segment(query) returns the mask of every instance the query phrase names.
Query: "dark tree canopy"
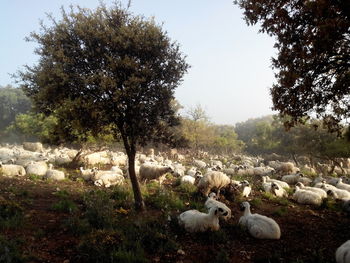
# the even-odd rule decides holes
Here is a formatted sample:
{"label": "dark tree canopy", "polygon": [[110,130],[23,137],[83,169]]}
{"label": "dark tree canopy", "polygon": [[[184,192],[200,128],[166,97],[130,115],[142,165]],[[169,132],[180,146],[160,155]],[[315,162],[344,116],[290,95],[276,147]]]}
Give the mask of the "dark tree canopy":
{"label": "dark tree canopy", "polygon": [[283,115],[289,115],[293,117],[285,124],[292,126],[308,117],[313,116],[322,119],[330,131],[340,130],[339,122],[350,117],[350,1],[340,0],[239,0],[235,1],[244,11],[245,19],[248,25],[261,24],[261,30],[276,38],[275,46],[278,51],[278,57],[272,59],[272,66],[279,71],[276,74],[277,82],[271,89],[274,110],[278,110]]}
{"label": "dark tree canopy", "polygon": [[52,26],[41,25],[41,33],[32,33],[28,40],[37,42],[40,46],[35,51],[40,57],[39,63],[32,67],[26,67],[26,71],[19,74],[19,78],[25,91],[33,100],[37,110],[49,114],[54,113],[62,123],[66,123],[68,128],[90,131],[95,134],[100,132],[103,127],[113,125],[116,134],[121,135],[129,160],[129,173],[135,190],[138,186],[134,170],[134,160],[136,152],[136,146],[145,144],[149,141],[164,139],[171,140],[173,136],[169,132],[169,127],[179,124],[170,103],[174,96],[174,90],[180,83],[188,68],[185,57],[180,51],[177,43],[171,41],[164,30],[152,20],[139,16],[134,16],[126,9],[122,8],[117,2],[113,8],[108,9],[103,4],[94,11],[77,7],[76,12],[72,6],[68,14],[62,7],[62,18],[59,22],[52,18]]}

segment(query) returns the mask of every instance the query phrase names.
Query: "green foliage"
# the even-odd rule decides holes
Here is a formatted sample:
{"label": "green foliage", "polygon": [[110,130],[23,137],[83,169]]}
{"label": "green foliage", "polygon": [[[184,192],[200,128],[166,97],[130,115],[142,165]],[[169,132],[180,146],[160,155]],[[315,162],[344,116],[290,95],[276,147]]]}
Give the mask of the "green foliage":
{"label": "green foliage", "polygon": [[0,87],[0,135],[15,119],[16,115],[25,113],[29,111],[31,107],[31,103],[28,97],[24,93],[21,89],[15,88],[9,85],[5,87]]}
{"label": "green foliage", "polygon": [[282,208],[278,208],[273,211],[273,215],[280,216],[280,217],[284,216],[288,214],[288,208],[286,207],[280,207]]}
{"label": "green foliage", "polygon": [[115,201],[115,207],[123,208],[127,209],[131,209],[133,204],[133,199],[132,190],[130,186],[129,185],[126,185],[122,186],[115,186],[112,190],[111,195],[110,193],[110,198]]}
{"label": "green foliage", "polygon": [[69,199],[69,194],[66,190],[62,190],[55,193],[55,195],[62,199],[52,205],[51,208],[55,211],[67,213],[73,213],[77,211],[77,205],[73,201]]}
{"label": "green foliage", "polygon": [[170,210],[183,210],[185,206],[183,200],[180,199],[174,192],[167,190],[163,188],[159,188],[153,193],[146,196],[145,199],[146,204],[147,204],[157,209]]}
{"label": "green foliage", "polygon": [[13,240],[9,240],[5,237],[1,235],[0,236],[0,262],[3,263],[10,263],[8,262],[15,263],[26,262],[24,258],[21,253],[21,249],[20,247],[21,243],[17,240],[11,239]]}

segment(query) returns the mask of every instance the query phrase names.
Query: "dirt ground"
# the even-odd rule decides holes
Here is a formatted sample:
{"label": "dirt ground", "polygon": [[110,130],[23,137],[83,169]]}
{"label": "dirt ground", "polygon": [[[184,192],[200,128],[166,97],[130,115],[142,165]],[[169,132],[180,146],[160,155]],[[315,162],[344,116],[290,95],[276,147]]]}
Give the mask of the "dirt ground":
{"label": "dirt ground", "polygon": [[[242,213],[239,208],[239,201],[228,204],[232,210],[233,219],[222,223],[220,233],[213,239],[206,239],[205,234],[195,234],[183,233],[177,239],[182,245],[182,251],[175,251],[171,254],[161,255],[150,255],[150,259],[155,262],[227,262],[227,256],[231,262],[243,263],[254,262],[299,262],[335,262],[334,252],[341,244],[350,238],[350,226],[349,217],[339,209],[323,208],[315,208],[303,205],[299,205],[291,201],[287,205],[274,202],[256,193],[250,200],[259,198],[260,202],[252,202],[252,213],[259,213],[272,217],[280,226],[282,234],[280,240],[258,240],[253,238],[243,229],[236,225]],[[58,262],[63,263],[78,262],[75,256],[77,246],[80,240],[62,226],[62,222],[68,215],[64,213],[55,211],[50,207],[60,199],[54,192],[65,189],[71,193],[83,191],[95,187],[73,181],[66,181],[57,183],[17,178],[12,179],[0,177],[0,195],[3,199],[17,201],[24,209],[24,221],[18,228],[9,230],[1,230],[0,234],[9,239],[22,239],[21,248],[23,255],[36,255],[29,262]],[[220,260],[220,256],[226,259]]]}

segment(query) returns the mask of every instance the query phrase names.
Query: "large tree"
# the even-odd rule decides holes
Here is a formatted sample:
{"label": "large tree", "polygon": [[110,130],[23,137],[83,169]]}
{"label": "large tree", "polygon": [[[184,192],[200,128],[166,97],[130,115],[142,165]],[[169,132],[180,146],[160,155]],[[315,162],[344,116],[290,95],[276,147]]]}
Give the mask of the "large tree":
{"label": "large tree", "polygon": [[288,126],[292,126],[310,116],[322,118],[330,131],[340,131],[341,127],[340,122],[350,118],[350,1],[342,0],[238,0],[234,2],[244,10],[245,19],[248,25],[260,24],[261,32],[265,32],[276,39],[275,47],[278,51],[278,57],[272,59],[272,65],[277,71],[276,76],[278,82],[271,87],[271,92],[274,108],[284,115],[290,115],[292,118],[285,122]]}
{"label": "large tree", "polygon": [[51,17],[52,25],[48,26],[42,24],[40,33],[32,33],[28,39],[39,44],[35,52],[40,58],[38,64],[32,67],[27,66],[18,76],[26,93],[32,98],[38,111],[48,114],[53,113],[67,127],[97,134],[106,126],[112,127],[116,136],[121,136],[128,158],[128,169],[133,188],[136,208],[143,209],[144,205],[134,167],[137,146],[145,144],[151,140],[172,139],[169,127],[177,125],[178,121],[170,104],[174,96],[174,90],[180,83],[188,67],[184,56],[179,49],[179,45],[171,40],[163,29],[151,19],[133,15],[116,2],[112,8],[108,8],[102,4],[95,10],[84,9],[79,7],[70,9],[67,13],[62,7],[62,19],[58,21]]}

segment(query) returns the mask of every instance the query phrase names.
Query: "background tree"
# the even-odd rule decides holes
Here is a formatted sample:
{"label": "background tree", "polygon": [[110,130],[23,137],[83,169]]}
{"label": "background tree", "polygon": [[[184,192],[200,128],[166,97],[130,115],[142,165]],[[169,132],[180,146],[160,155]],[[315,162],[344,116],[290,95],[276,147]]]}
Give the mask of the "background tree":
{"label": "background tree", "polygon": [[305,120],[305,116],[315,116],[323,119],[329,131],[336,131],[340,132],[341,128],[340,122],[350,118],[350,1],[317,0],[313,1],[279,0],[237,0],[235,1],[244,11],[245,19],[248,25],[261,24],[261,32],[265,32],[276,39],[275,47],[278,51],[278,57],[272,59],[272,66],[279,71],[276,73],[277,83],[271,88],[271,92],[274,108],[284,116],[289,114],[292,118],[285,121],[287,128]]}
{"label": "background tree", "polygon": [[4,87],[0,86],[0,134],[3,134],[4,130],[10,125],[10,123],[14,121],[17,114],[24,113],[28,112],[31,108],[31,104],[30,100],[24,93],[21,89],[15,88],[10,85]]}
{"label": "background tree", "polygon": [[128,167],[135,198],[135,207],[142,210],[144,205],[136,175],[134,165],[137,145],[144,145],[152,139],[159,140],[174,139],[169,132],[169,127],[179,124],[170,103],[174,96],[174,90],[182,80],[184,73],[188,70],[188,65],[176,42],[172,42],[163,29],[153,21],[140,16],[134,16],[116,2],[113,7],[109,9],[102,4],[94,11],[78,7],[75,11],[73,6],[68,14],[62,7],[62,19],[58,21],[51,17],[52,26],[41,25],[41,33],[32,33],[28,40],[38,42],[39,46],[35,51],[40,57],[38,64],[32,67],[27,66],[25,71],[19,73],[18,77],[27,95],[31,97],[37,110],[46,114],[54,113],[60,123],[67,123],[85,133],[90,132],[93,136],[106,126],[111,125],[114,136],[121,136],[128,158]]}

